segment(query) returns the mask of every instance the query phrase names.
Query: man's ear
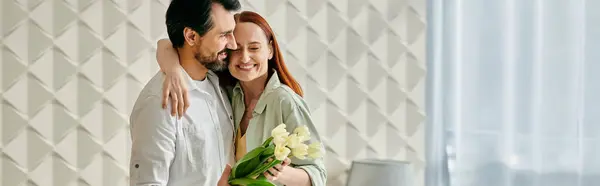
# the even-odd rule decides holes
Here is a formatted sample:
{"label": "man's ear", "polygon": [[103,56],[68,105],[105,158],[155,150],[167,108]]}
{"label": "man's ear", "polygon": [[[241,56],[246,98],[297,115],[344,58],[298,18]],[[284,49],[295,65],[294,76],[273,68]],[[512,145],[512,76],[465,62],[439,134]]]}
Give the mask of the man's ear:
{"label": "man's ear", "polygon": [[185,27],[183,31],[185,41],[188,45],[193,46],[201,39],[196,32],[192,29],[188,27]]}
{"label": "man's ear", "polygon": [[269,41],[269,58],[267,59],[271,60],[273,58],[274,52],[273,41],[271,41],[273,40]]}

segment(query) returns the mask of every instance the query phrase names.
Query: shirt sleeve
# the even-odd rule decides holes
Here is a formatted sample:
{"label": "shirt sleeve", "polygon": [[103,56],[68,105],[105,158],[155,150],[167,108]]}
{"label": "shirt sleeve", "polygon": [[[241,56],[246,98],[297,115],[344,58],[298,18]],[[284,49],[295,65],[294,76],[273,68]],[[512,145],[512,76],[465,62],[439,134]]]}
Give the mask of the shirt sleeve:
{"label": "shirt sleeve", "polygon": [[140,102],[141,106],[132,113],[131,127],[132,147],[130,163],[130,186],[166,186],[169,179],[169,169],[173,161],[175,150],[176,130],[176,126],[169,114],[160,105],[160,98],[156,96],[151,96]]}
{"label": "shirt sleeve", "polygon": [[[310,132],[311,138],[309,144],[317,141],[322,143],[321,137],[318,133],[311,117],[308,107],[301,98],[287,97],[291,99],[286,99],[282,100],[282,109],[284,116],[284,122],[288,131],[292,131],[299,126],[306,125]],[[321,150],[323,153],[321,158],[313,159],[308,158],[303,160],[292,157],[292,164],[297,168],[305,170],[309,176],[311,180],[312,186],[326,186],[327,175],[325,167],[323,158],[325,154],[324,146]]]}

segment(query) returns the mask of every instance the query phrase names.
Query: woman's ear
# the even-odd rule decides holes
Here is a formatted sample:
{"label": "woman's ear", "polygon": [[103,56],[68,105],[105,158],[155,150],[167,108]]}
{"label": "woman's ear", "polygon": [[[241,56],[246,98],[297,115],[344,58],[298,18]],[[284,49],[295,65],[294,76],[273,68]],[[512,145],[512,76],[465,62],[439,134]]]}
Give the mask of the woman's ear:
{"label": "woman's ear", "polygon": [[273,42],[272,39],[269,43],[269,58],[267,59],[271,60],[273,58],[274,52]]}
{"label": "woman's ear", "polygon": [[185,41],[188,45],[193,46],[197,43],[200,38],[196,33],[195,31],[188,27],[185,27],[183,31]]}

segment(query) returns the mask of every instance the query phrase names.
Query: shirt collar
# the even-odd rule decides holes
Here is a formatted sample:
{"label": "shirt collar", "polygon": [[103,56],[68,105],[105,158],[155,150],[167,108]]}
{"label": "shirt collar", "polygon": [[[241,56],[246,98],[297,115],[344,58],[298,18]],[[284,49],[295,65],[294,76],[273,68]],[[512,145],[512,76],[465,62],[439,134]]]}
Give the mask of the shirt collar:
{"label": "shirt collar", "polygon": [[[181,68],[183,75],[184,73],[184,78],[187,82],[188,87],[190,91],[195,90],[199,88],[191,77],[185,70],[186,69]],[[213,71],[209,70],[208,71],[206,75],[206,79],[204,80],[208,80],[214,83],[218,83],[218,77]]]}
{"label": "shirt collar", "polygon": [[[266,106],[266,102],[262,99],[266,98],[264,97],[274,90],[282,86],[282,83],[281,83],[277,73],[275,70],[272,70],[272,74],[267,83],[263,92],[259,98],[254,110],[255,113],[260,114],[265,110]],[[234,88],[233,91],[234,95],[237,95],[244,96],[241,86],[239,82],[238,82]]]}

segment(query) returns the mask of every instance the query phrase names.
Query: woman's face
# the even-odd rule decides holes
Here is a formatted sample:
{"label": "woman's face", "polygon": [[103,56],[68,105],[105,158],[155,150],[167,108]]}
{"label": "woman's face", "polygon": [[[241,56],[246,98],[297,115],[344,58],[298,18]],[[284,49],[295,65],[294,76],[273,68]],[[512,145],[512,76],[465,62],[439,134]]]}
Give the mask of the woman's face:
{"label": "woman's face", "polygon": [[256,24],[248,22],[243,22],[236,24],[234,31],[234,35],[237,42],[237,50],[231,51],[230,58],[229,70],[233,77],[243,82],[251,81],[263,76],[267,76],[268,66],[268,60],[273,57],[272,47],[263,30]]}

